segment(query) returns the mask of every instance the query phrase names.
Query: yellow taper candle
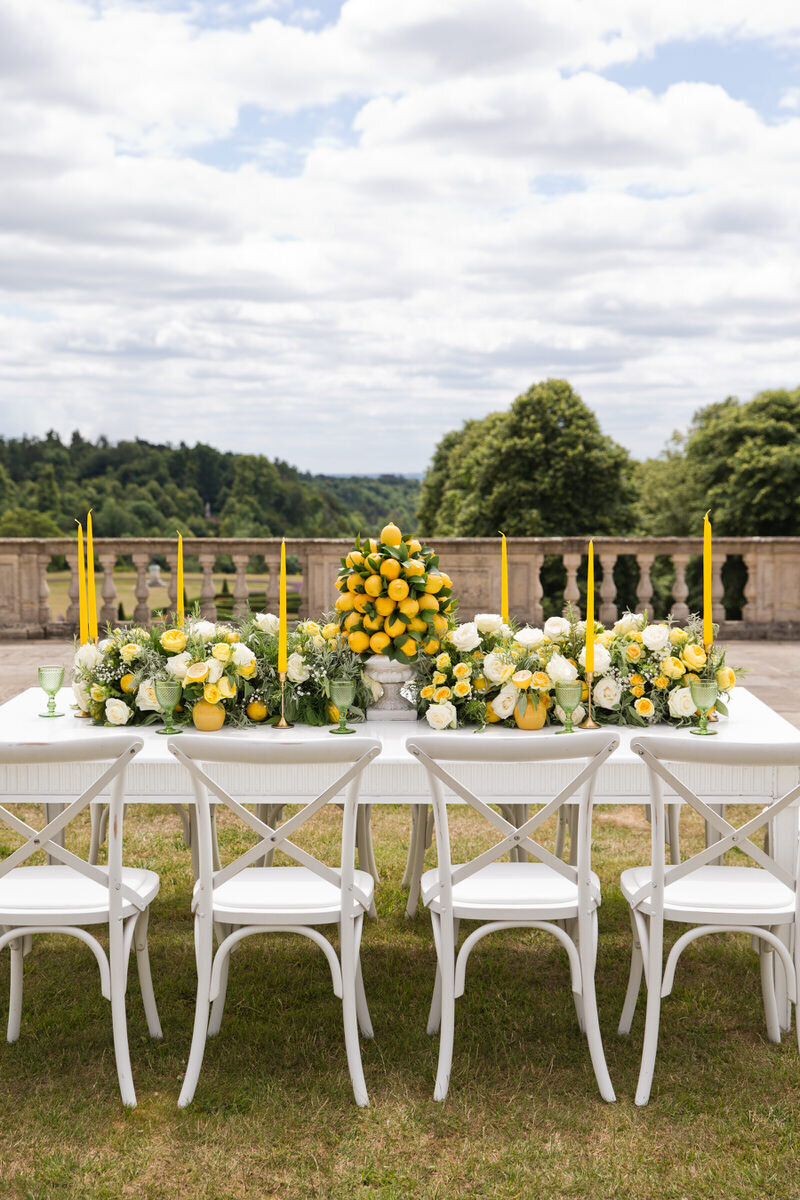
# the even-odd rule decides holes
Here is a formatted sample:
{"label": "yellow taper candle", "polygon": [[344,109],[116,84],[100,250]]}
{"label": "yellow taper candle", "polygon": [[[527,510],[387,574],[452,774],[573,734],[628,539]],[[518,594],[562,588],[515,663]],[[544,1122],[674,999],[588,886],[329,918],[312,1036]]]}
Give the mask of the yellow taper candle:
{"label": "yellow taper candle", "polygon": [[184,622],[184,598],[183,557],[182,536],[179,532],[178,537],[177,572],[177,593],[176,602],[177,622],[180,627]]}
{"label": "yellow taper candle", "polygon": [[94,566],[93,536],[91,508],[87,515],[87,546],[86,551],[87,555],[86,564],[87,590],[88,638],[96,641],[98,636],[97,607]]}
{"label": "yellow taper candle", "polygon": [[501,618],[503,622],[507,624],[509,619],[508,602],[508,573],[506,536],[501,533],[502,542],[501,547]]}
{"label": "yellow taper candle", "polygon": [[287,669],[287,610],[285,541],[282,540],[281,549],[279,591],[279,635],[278,658],[278,673],[285,673]]}
{"label": "yellow taper candle", "polygon": [[594,671],[594,645],[595,641],[594,630],[594,575],[593,540],[590,539],[588,551],[586,614],[585,651],[585,669],[587,674]]}
{"label": "yellow taper candle", "polygon": [[713,641],[712,604],[712,533],[708,510],[704,518],[703,586],[703,642],[706,647],[710,647]]}
{"label": "yellow taper candle", "polygon": [[88,640],[87,597],[83,533],[82,524],[76,520],[78,527],[78,596],[79,618],[79,637],[81,645],[85,644]]}

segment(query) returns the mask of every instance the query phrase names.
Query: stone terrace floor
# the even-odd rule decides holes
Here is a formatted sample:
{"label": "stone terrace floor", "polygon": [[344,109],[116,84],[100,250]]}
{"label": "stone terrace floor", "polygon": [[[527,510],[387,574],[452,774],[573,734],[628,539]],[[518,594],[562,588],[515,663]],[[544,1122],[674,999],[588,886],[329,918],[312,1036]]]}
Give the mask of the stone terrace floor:
{"label": "stone terrace floor", "polygon": [[[735,669],[746,669],[747,673],[740,681],[794,725],[800,728],[800,642],[737,641],[729,644],[728,661]],[[32,640],[0,643],[0,701],[5,701],[28,687],[37,685],[37,667],[48,663],[71,664],[73,651],[71,642],[55,640]]]}

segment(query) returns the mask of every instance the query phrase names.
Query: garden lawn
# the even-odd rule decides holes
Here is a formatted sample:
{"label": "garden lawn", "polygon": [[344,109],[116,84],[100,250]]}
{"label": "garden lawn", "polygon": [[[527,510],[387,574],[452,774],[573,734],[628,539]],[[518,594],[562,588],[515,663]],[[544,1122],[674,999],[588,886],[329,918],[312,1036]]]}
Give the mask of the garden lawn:
{"label": "garden lawn", "polygon": [[[594,863],[604,885],[597,981],[605,1048],[618,1103],[600,1101],[584,1040],[578,1032],[564,952],[542,932],[510,931],[482,941],[469,962],[466,994],[457,1004],[455,1052],[449,1097],[439,1105],[432,1100],[438,1042],[424,1033],[436,963],[427,913],[406,922],[401,881],[408,836],[408,812],[398,807],[373,810],[373,828],[381,880],[377,893],[379,918],[366,923],[361,960],[376,1039],[361,1043],[371,1108],[355,1107],[345,1057],[340,1011],[321,952],[303,938],[273,935],[245,940],[234,956],[222,1033],[209,1042],[194,1104],[180,1112],[176,1103],[191,1041],[195,980],[190,912],[191,868],[176,816],[159,807],[130,806],[126,828],[126,860],[159,871],[162,885],[149,925],[153,975],[164,1033],[162,1043],[149,1039],[133,964],[128,1000],[131,1053],[139,1107],[126,1111],[119,1102],[108,1005],[101,997],[94,960],[87,948],[65,937],[41,936],[26,960],[22,1035],[17,1045],[0,1045],[0,1196],[32,1200],[186,1197],[219,1200],[310,1197],[345,1198],[579,1197],[660,1200],[800,1197],[800,1063],[794,1033],[780,1047],[767,1043],[761,1010],[758,963],[745,936],[712,937],[690,946],[679,966],[674,992],[665,1002],[651,1105],[640,1111],[633,1103],[642,1038],[643,994],[630,1038],[615,1034],[627,978],[631,927],[618,887],[619,870],[649,857],[649,833],[641,808],[601,808],[596,815]],[[310,847],[331,847],[340,812],[323,811]],[[453,822],[473,847],[482,841],[474,814],[459,810]],[[220,829],[224,857],[246,843],[229,820]],[[0,956],[3,1020],[8,986],[8,954]]]}

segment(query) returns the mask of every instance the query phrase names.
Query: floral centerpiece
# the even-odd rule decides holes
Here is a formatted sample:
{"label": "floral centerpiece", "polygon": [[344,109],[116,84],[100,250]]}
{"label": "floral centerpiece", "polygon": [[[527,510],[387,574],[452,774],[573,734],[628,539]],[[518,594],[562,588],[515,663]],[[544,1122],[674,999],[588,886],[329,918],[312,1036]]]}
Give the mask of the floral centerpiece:
{"label": "floral centerpiece", "polygon": [[339,628],[347,637],[349,648],[359,656],[384,655],[391,660],[406,664],[416,661],[421,654],[432,655],[439,651],[442,638],[448,630],[455,603],[452,599],[452,580],[438,568],[438,556],[414,537],[402,534],[397,526],[391,523],[383,528],[379,539],[356,540],[353,548],[343,560],[335,585],[341,593],[335,607]]}

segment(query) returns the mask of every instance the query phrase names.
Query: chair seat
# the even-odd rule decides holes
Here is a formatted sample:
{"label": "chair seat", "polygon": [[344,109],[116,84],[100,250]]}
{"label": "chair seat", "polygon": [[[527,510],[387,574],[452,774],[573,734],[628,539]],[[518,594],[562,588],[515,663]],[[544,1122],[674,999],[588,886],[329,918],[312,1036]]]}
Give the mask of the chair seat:
{"label": "chair seat", "polygon": [[[794,921],[794,894],[767,870],[739,866],[709,865],[698,868],[686,877],[668,885],[664,893],[664,917],[669,920],[716,924],[779,924]],[[629,903],[639,889],[650,881],[653,869],[648,865],[625,870],[621,876],[621,889]],[[649,898],[639,902],[638,909],[649,916],[654,908]]]}
{"label": "chair seat", "polygon": [[[0,880],[0,925],[15,927],[26,925],[80,925],[102,923],[109,921],[109,894],[107,888],[65,864],[16,867]],[[159,876],[152,871],[136,868],[122,868],[123,883],[140,896],[146,907],[159,892]],[[122,899],[122,917],[132,916],[137,910],[132,903]],[[99,870],[106,874],[108,869],[101,866]]]}
{"label": "chair seat", "polygon": [[[578,912],[578,887],[543,863],[496,862],[480,869],[453,887],[454,917],[497,920],[529,919],[560,920],[576,917]],[[434,868],[422,875],[421,886],[423,902],[435,912],[441,911],[441,902],[438,896],[438,870]],[[600,883],[597,874],[591,873],[594,906],[599,905]]]}
{"label": "chair seat", "polygon": [[[321,924],[338,922],[341,911],[341,889],[327,881],[307,867],[286,867],[246,868],[233,878],[213,890],[213,914],[216,921],[232,924]],[[371,906],[375,882],[367,872],[355,870],[353,882],[366,899],[365,909]]]}

